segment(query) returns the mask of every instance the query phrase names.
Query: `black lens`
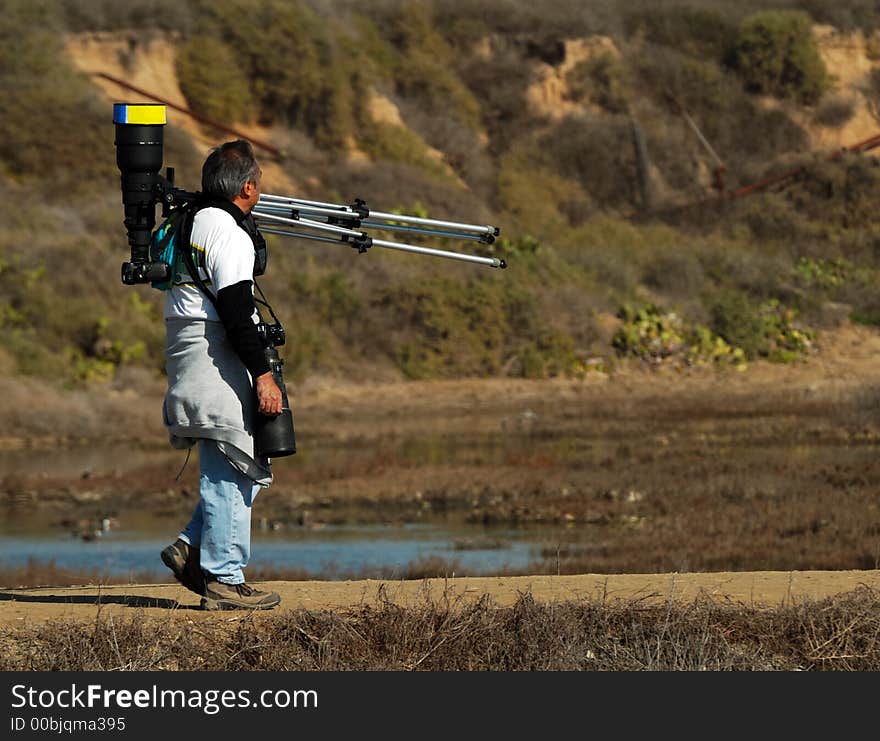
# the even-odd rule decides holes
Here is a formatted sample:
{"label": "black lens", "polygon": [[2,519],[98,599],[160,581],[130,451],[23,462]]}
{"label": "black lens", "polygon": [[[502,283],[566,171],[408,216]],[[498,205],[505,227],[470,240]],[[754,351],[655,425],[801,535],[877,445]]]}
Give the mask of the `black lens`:
{"label": "black lens", "polygon": [[163,159],[164,126],[155,124],[116,124],[116,146],[117,164],[123,175],[134,172],[157,174],[162,167]]}

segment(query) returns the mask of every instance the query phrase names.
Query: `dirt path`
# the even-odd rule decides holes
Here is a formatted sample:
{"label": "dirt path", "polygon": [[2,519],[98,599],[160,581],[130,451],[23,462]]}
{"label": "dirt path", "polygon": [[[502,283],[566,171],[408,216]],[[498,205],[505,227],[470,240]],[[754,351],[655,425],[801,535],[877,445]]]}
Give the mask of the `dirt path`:
{"label": "dirt path", "polygon": [[[743,572],[600,575],[485,577],[409,581],[267,582],[261,586],[281,593],[283,609],[342,610],[386,599],[405,606],[422,605],[427,598],[473,601],[487,594],[499,606],[511,605],[520,594],[530,594],[540,602],[591,600],[641,599],[653,603],[671,600],[687,603],[702,594],[716,601],[755,607],[772,607],[828,597],[862,587],[880,590],[880,570],[856,571]],[[0,590],[0,626],[24,627],[55,620],[93,621],[97,614],[125,617],[139,611],[148,618],[235,620],[246,613],[206,613],[199,609],[199,598],[176,584],[97,586]]]}

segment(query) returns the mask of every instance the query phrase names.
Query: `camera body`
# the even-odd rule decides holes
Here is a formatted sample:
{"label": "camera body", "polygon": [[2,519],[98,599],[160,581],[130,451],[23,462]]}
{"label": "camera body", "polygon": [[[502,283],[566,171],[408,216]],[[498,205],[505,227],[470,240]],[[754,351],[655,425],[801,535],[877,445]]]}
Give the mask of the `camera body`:
{"label": "camera body", "polygon": [[286,341],[286,335],[283,326],[277,322],[270,324],[261,321],[257,326],[257,330],[264,347],[276,347],[283,346]]}
{"label": "camera body", "polygon": [[167,263],[161,262],[124,262],[121,271],[121,279],[123,284],[128,285],[151,283],[155,281],[166,281],[170,279],[171,275],[171,268]]}

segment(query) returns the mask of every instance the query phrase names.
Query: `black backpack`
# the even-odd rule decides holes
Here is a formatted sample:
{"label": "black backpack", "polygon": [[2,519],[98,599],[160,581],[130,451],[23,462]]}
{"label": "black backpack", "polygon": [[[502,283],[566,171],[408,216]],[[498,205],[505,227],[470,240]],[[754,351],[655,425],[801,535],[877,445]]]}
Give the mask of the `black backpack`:
{"label": "black backpack", "polygon": [[204,291],[203,283],[199,278],[196,267],[198,263],[198,254],[192,249],[190,240],[195,214],[203,208],[217,207],[232,215],[239,227],[247,233],[253,243],[255,252],[254,277],[264,274],[267,261],[267,248],[265,240],[257,227],[252,215],[243,215],[230,201],[197,199],[185,202],[173,210],[152,236],[150,247],[150,259],[154,262],[163,262],[169,265],[169,279],[152,281],[150,285],[158,290],[169,290],[173,285],[183,283],[187,274]]}

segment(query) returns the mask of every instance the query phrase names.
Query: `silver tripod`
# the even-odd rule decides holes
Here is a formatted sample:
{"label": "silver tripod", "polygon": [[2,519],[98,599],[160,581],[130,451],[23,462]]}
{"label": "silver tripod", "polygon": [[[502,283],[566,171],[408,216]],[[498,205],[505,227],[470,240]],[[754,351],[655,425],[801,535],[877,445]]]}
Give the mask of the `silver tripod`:
{"label": "silver tripod", "polygon": [[262,194],[252,213],[261,231],[265,233],[348,245],[363,253],[373,246],[475,263],[503,269],[508,267],[503,259],[466,254],[373,238],[363,228],[370,228],[448,238],[472,240],[490,245],[500,233],[500,228],[488,225],[476,225],[375,211],[370,210],[365,202],[357,198],[352,205],[342,205],[267,194]]}

